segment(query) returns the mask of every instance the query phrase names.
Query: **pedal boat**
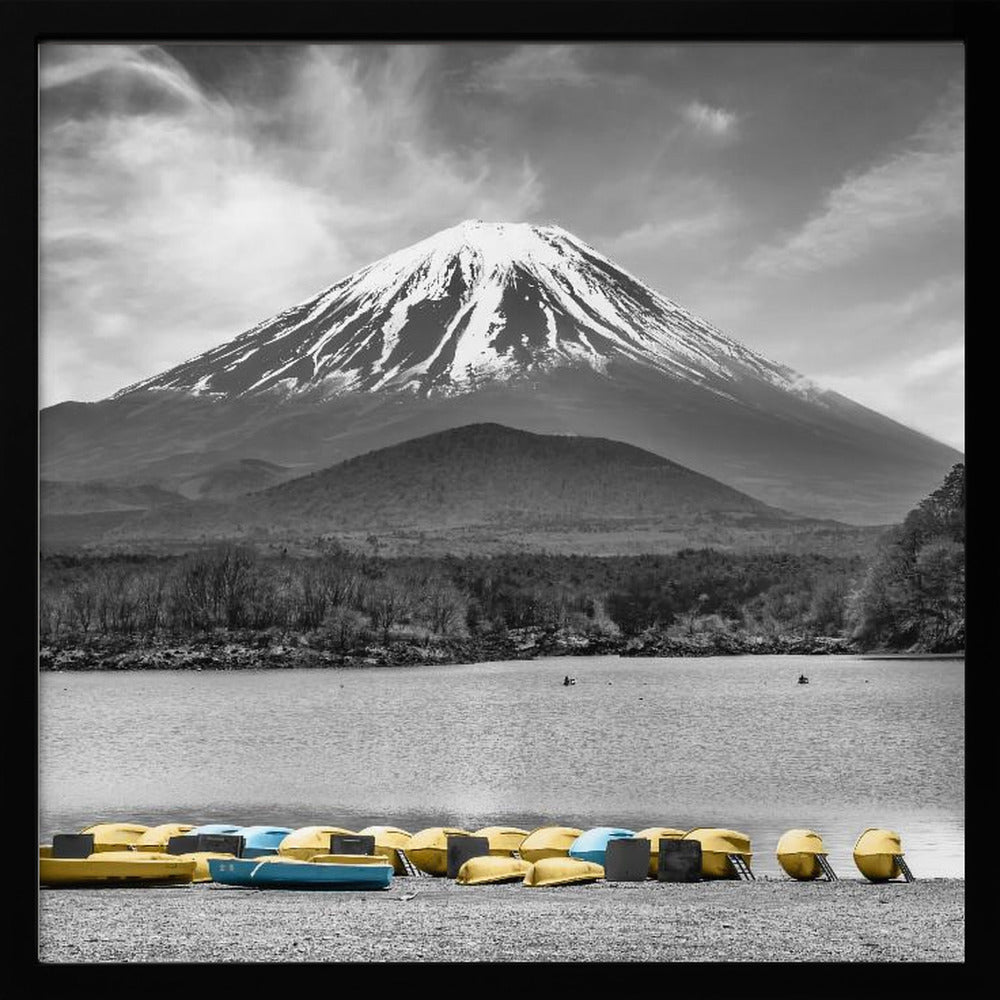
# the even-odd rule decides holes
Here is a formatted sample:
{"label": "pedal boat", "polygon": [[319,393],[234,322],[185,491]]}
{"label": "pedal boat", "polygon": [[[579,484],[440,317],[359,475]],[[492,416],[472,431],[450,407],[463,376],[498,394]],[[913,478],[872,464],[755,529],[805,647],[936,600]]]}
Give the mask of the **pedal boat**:
{"label": "pedal boat", "polygon": [[170,855],[179,859],[192,861],[196,864],[191,879],[192,883],[199,883],[212,881],[209,863],[209,859],[231,859],[237,857],[229,853],[198,851],[200,852],[190,852],[178,855]]}
{"label": "pedal boat", "polygon": [[130,850],[148,830],[147,826],[138,824],[123,823],[92,824],[79,832],[94,835],[94,853],[103,852],[116,852]]}
{"label": "pedal boat", "polygon": [[604,867],[608,842],[614,839],[634,839],[636,835],[634,831],[619,828],[599,827],[587,830],[574,841],[569,850],[569,857],[591,862]]}
{"label": "pedal boat", "polygon": [[718,828],[696,828],[686,833],[681,839],[700,841],[702,848],[702,878],[732,879],[740,877],[728,857],[729,853],[740,855],[749,869],[752,858],[750,836],[738,831]]}
{"label": "pedal boat", "polygon": [[604,878],[605,872],[603,866],[593,862],[566,856],[550,856],[533,863],[524,878],[523,885],[531,887],[554,886],[591,882]]}
{"label": "pedal boat", "polygon": [[138,838],[134,845],[136,851],[164,853],[171,837],[185,835],[195,829],[192,824],[164,824],[149,828]]}
{"label": "pedal boat", "polygon": [[436,876],[447,876],[447,839],[449,835],[471,836],[470,832],[459,828],[432,827],[419,831],[413,835],[403,851],[415,867],[428,874]]}
{"label": "pedal boat", "polygon": [[818,857],[827,855],[821,836],[814,831],[806,829],[793,829],[784,833],[779,840],[776,849],[776,857],[783,870],[792,878],[798,880],[813,880],[824,874]]}
{"label": "pedal boat", "polygon": [[242,857],[249,859],[269,855],[277,854],[281,843],[288,835],[294,832],[292,828],[258,825],[240,828],[239,835],[244,837]]}
{"label": "pedal boat", "polygon": [[508,854],[498,855],[490,855],[468,859],[460,868],[455,881],[461,885],[475,885],[522,881],[531,869],[532,864],[519,858],[514,858]]}
{"label": "pedal boat", "polygon": [[330,854],[331,836],[337,834],[354,836],[354,832],[344,828],[321,826],[309,826],[295,829],[282,839],[277,850],[278,855],[288,858],[303,860],[308,860],[317,855]]}
{"label": "pedal boat", "polygon": [[496,826],[481,829],[474,832],[474,836],[487,838],[489,842],[489,855],[503,857],[513,857],[529,834],[529,832],[524,829]]}
{"label": "pedal boat", "polygon": [[903,874],[899,861],[903,854],[900,835],[894,831],[878,828],[868,828],[858,837],[853,850],[853,856],[856,866],[870,882],[883,882],[899,877]]}
{"label": "pedal boat", "polygon": [[196,866],[196,861],[162,853],[126,850],[94,852],[86,858],[63,858],[41,857],[39,861],[39,881],[42,886],[55,887],[116,887],[121,888],[155,886],[186,885],[192,882]]}
{"label": "pedal boat", "polygon": [[519,853],[524,860],[534,863],[547,858],[558,857],[568,857],[570,849],[576,839],[584,832],[578,829],[555,826],[547,826],[532,830],[519,847]]}
{"label": "pedal boat", "polygon": [[229,836],[242,835],[243,827],[237,825],[220,823],[214,823],[197,826],[187,831],[187,835],[224,835]]}
{"label": "pedal boat", "polygon": [[393,867],[382,857],[355,855],[324,855],[315,855],[308,860],[278,855],[271,855],[254,859],[209,859],[208,863],[212,879],[219,884],[249,888],[274,889],[333,890],[384,889],[389,887],[393,874]]}
{"label": "pedal boat", "polygon": [[395,875],[406,875],[407,871],[398,853],[406,848],[412,837],[411,833],[402,829],[390,826],[373,825],[359,831],[359,835],[374,837],[375,841],[374,853],[388,859],[393,866]]}
{"label": "pedal boat", "polygon": [[684,835],[685,831],[673,828],[651,827],[639,831],[635,834],[636,838],[650,840],[650,850],[651,854],[649,872],[650,877],[654,878],[658,877],[659,847],[661,839],[681,839]]}

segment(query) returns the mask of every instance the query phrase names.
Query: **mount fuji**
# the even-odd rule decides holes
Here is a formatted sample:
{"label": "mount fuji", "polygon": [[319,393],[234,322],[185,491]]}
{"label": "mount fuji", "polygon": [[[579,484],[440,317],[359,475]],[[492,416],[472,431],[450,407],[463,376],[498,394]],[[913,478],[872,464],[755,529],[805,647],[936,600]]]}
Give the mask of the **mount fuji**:
{"label": "mount fuji", "polygon": [[898,520],[962,458],[957,451],[831,391],[749,349],[653,289],[562,227],[475,221],[461,223],[360,269],[315,295],[193,359],[122,389],[101,403],[62,403],[41,412],[41,476],[50,480],[112,479],[173,489],[181,481],[200,481],[219,466],[251,460],[277,464],[295,476],[310,473],[363,453],[466,424],[491,422],[535,433],[609,438],[653,452],[777,507],[803,515],[868,525]]}

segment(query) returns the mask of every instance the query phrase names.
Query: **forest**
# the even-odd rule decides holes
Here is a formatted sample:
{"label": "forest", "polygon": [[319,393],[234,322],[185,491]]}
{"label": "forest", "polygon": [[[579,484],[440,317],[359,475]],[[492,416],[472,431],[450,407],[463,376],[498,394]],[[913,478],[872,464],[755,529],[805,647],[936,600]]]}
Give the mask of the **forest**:
{"label": "forest", "polygon": [[245,545],[219,544],[183,555],[46,555],[40,562],[39,626],[41,645],[57,648],[111,639],[138,644],[223,635],[263,641],[302,640],[315,647],[347,653],[374,643],[428,643],[447,638],[467,640],[462,653],[476,655],[475,640],[527,629],[604,639],[609,650],[639,639],[703,636],[739,640],[782,637],[832,637],[858,650],[915,650],[948,653],[965,647],[965,467],[957,464],[940,488],[915,507],[900,526],[888,529],[873,557],[777,553],[733,554],[700,547],[668,555],[602,557],[535,554],[387,558],[330,545],[316,557],[263,553]]}

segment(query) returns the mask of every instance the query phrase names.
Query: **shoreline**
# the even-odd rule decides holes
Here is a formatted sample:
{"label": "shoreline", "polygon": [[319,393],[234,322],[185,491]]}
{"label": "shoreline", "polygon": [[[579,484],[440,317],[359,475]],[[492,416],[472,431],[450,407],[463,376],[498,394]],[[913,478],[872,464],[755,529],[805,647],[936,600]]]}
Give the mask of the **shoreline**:
{"label": "shoreline", "polygon": [[469,637],[434,637],[394,636],[382,641],[367,639],[344,648],[321,635],[218,632],[191,637],[96,637],[42,641],[39,653],[40,671],[183,670],[244,670],[310,668],[398,667],[467,664],[558,657],[616,655],[622,657],[686,657],[768,655],[855,655],[865,659],[964,659],[964,653],[941,653],[861,651],[853,642],[835,637],[788,635],[766,637],[713,633],[685,636],[651,633],[629,638],[602,633],[582,634],[564,630],[531,628]]}
{"label": "shoreline", "polygon": [[691,883],[608,883],[533,889],[516,884],[463,887],[445,878],[395,878],[388,890],[325,892],[240,889],[211,883],[156,889],[44,889],[39,892],[38,958],[43,963],[136,962],[568,961],[793,962],[965,962],[965,879],[935,879],[877,884],[857,880],[798,882],[785,878]]}

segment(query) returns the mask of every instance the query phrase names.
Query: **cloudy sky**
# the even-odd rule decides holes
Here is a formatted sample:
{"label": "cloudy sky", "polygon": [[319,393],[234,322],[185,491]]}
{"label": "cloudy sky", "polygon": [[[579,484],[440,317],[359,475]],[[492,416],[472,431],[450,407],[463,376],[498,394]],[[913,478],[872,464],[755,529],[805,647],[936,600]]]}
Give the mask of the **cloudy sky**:
{"label": "cloudy sky", "polygon": [[40,397],[43,404],[104,398],[123,386],[190,358],[315,293],[362,265],[467,218],[560,224],[738,340],[821,383],[958,448],[964,447],[964,58],[960,44],[664,44],[218,45],[46,45],[40,48]]}

